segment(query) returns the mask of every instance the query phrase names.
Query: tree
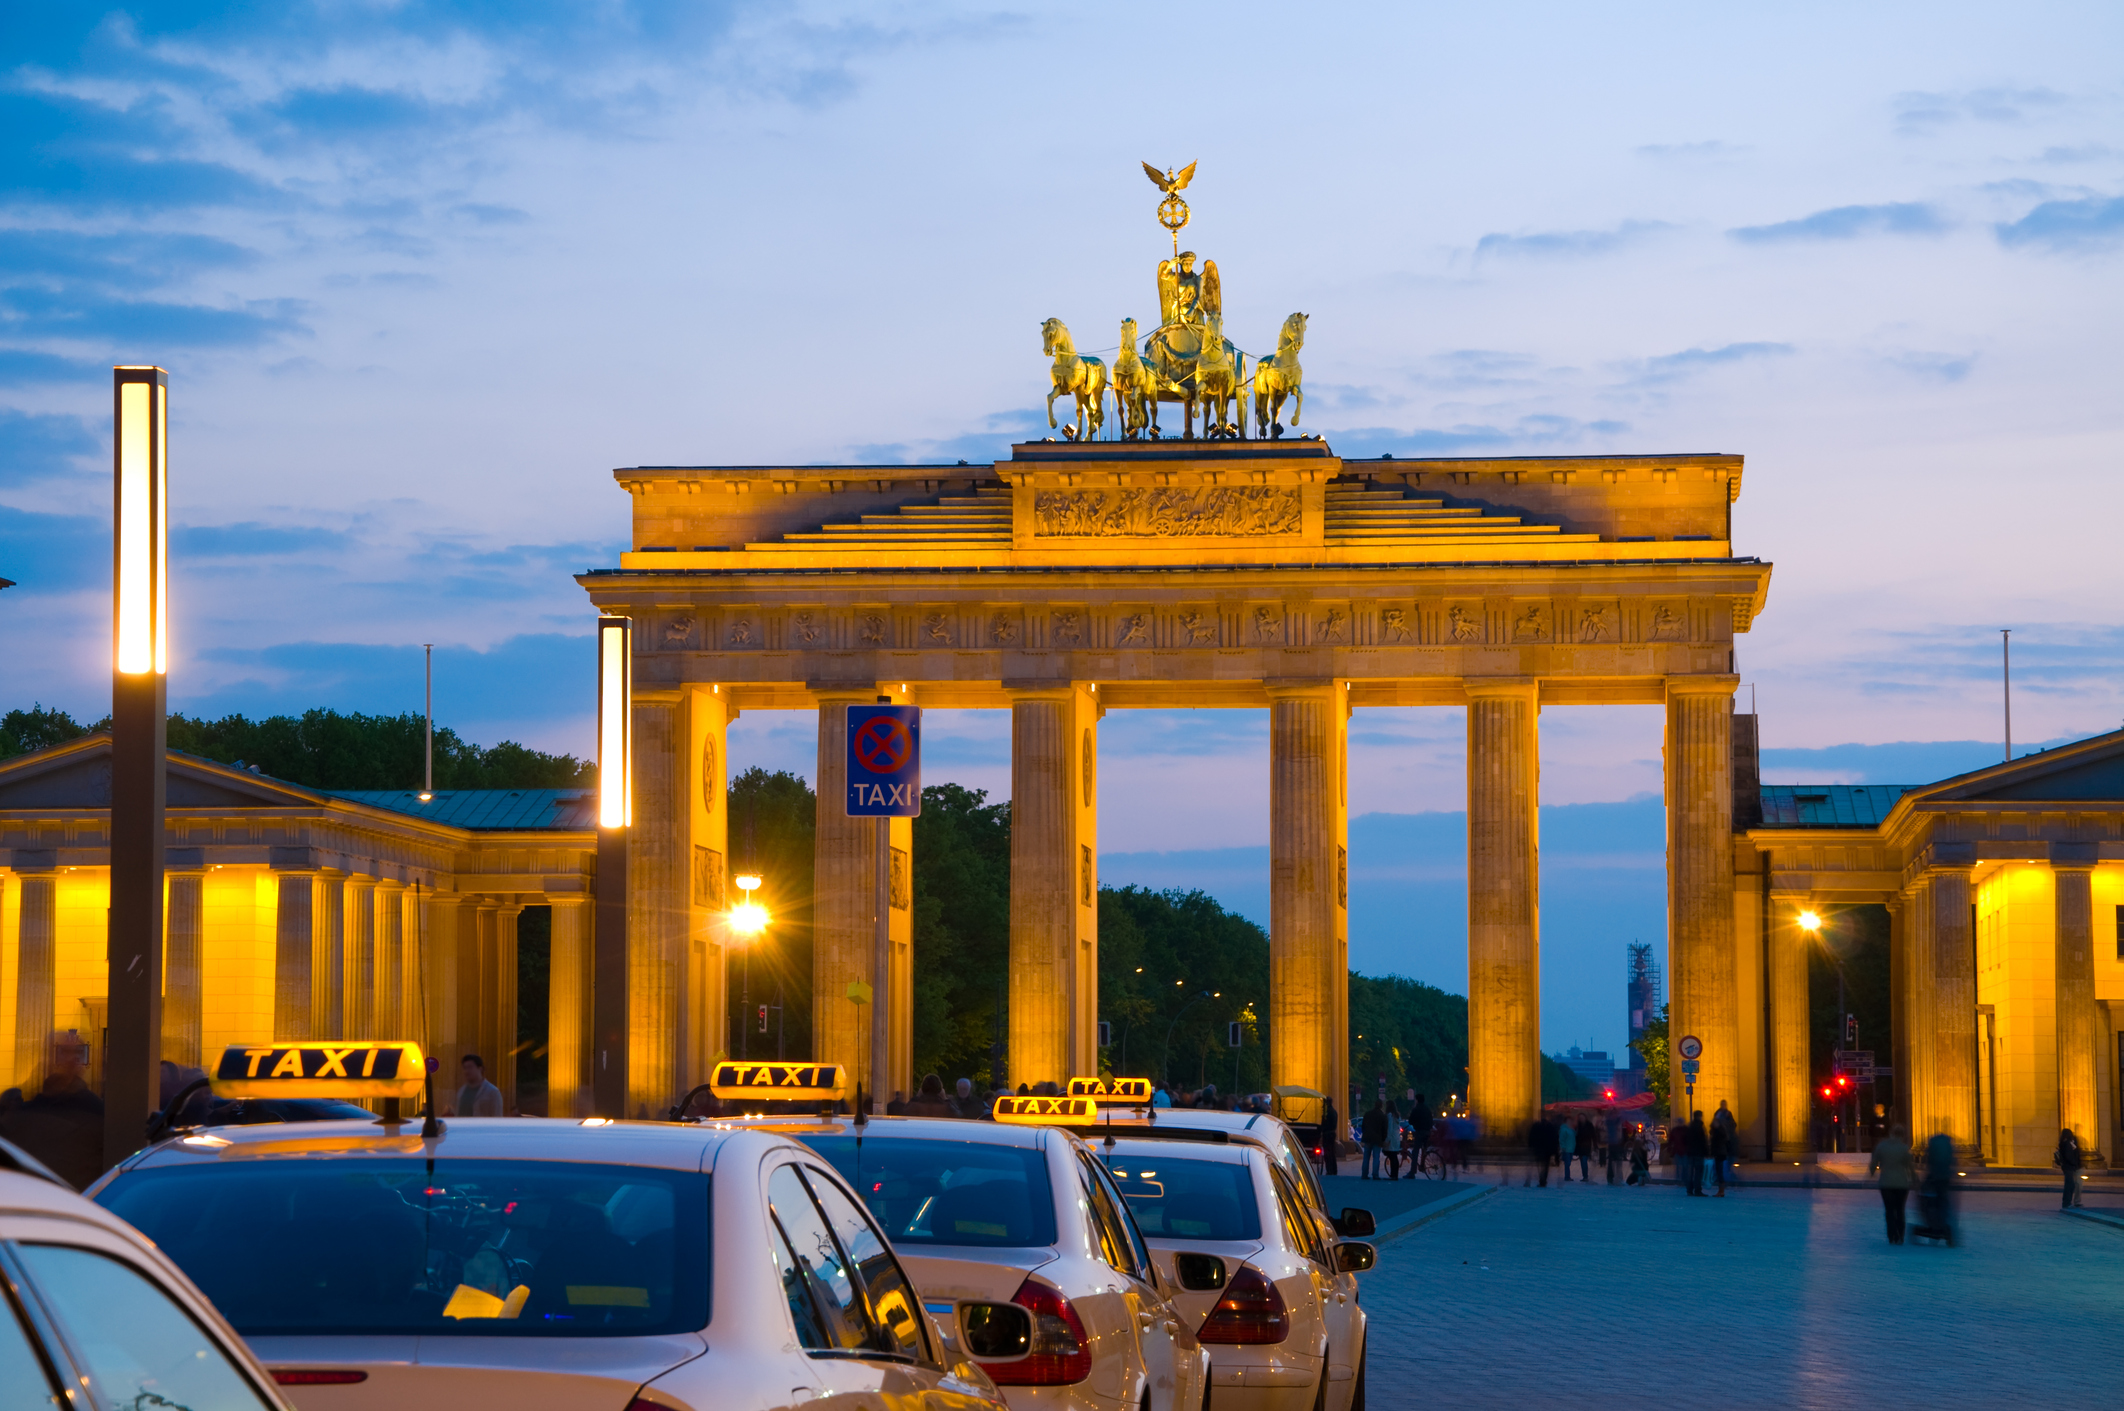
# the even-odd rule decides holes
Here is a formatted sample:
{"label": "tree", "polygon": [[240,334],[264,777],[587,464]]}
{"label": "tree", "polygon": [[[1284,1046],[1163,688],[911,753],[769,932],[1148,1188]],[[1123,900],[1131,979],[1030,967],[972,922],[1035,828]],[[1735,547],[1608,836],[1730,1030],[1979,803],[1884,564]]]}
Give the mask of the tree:
{"label": "tree", "polygon": [[1646,1023],[1642,1038],[1631,1045],[1644,1057],[1647,1090],[1655,1094],[1657,1111],[1671,1111],[1671,1075],[1669,1045],[1669,1007],[1663,1004],[1657,1014]]}
{"label": "tree", "polygon": [[922,813],[914,820],[913,953],[913,1072],[915,1080],[935,1071],[949,1083],[963,1075],[986,1087],[1002,1075],[1006,1026],[1009,943],[1010,806],[987,803],[985,792],[947,784],[923,789]]}
{"label": "tree", "polygon": [[[1226,911],[1201,891],[1154,891],[1132,887],[1100,889],[1100,1016],[1113,1025],[1113,1045],[1105,1058],[1112,1071],[1127,1076],[1146,1076],[1193,1088],[1208,1083],[1242,1092],[1265,1090],[1267,1083],[1269,941],[1256,923]],[[1246,1042],[1235,1056],[1227,1044],[1228,1025],[1241,1022]]]}
{"label": "tree", "polygon": [[78,723],[67,713],[57,708],[43,708],[39,702],[27,710],[15,709],[0,717],[0,759],[47,748],[88,733],[88,728]]}
{"label": "tree", "polygon": [[[766,932],[752,945],[750,1010],[741,991],[744,957],[732,956],[727,972],[731,1052],[739,1051],[738,1035],[753,1058],[782,1052],[793,1059],[811,1056],[812,1014],[814,852],[817,804],[811,787],[798,775],[753,767],[730,780],[727,790],[731,873],[751,872],[763,878],[757,898],[772,918]],[[767,1033],[758,1032],[757,1005],[781,1005],[780,1014],[770,1011]]]}
{"label": "tree", "polygon": [[[225,763],[255,767],[262,774],[314,789],[354,791],[416,789],[424,779],[424,717],[410,712],[389,716],[314,709],[298,716],[278,715],[255,721],[234,713],[216,720],[172,715],[167,725],[170,748]],[[595,765],[568,755],[546,754],[507,740],[485,750],[464,740],[444,725],[434,731],[434,779],[437,790],[589,787],[594,783]]]}

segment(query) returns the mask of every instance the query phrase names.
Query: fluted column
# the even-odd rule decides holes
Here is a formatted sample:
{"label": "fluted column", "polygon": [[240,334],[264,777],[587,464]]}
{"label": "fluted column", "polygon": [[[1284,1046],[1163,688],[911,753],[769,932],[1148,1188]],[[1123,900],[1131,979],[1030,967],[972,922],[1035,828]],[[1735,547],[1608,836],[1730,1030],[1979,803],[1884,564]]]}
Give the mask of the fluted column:
{"label": "fluted column", "polygon": [[548,1075],[547,1115],[558,1119],[588,1115],[588,1077],[585,1062],[589,1029],[590,964],[589,931],[591,909],[586,895],[549,893],[546,899],[551,910],[551,946],[549,962]]}
{"label": "fluted column", "polygon": [[277,1041],[298,1042],[325,1036],[315,1024],[316,998],[314,985],[317,876],[306,870],[276,871],[277,896],[274,989],[274,1037]]}
{"label": "fluted column", "polygon": [[687,785],[693,776],[684,757],[689,740],[683,691],[637,688],[634,694],[634,824],[628,836],[628,1116],[660,1115],[677,1097],[690,928]]}
{"label": "fluted column", "polygon": [[1538,796],[1539,792],[1538,683],[1525,679],[1465,682],[1469,700],[1467,717],[1469,985],[1469,1105],[1486,1143],[1519,1146],[1540,1108]]}
{"label": "fluted column", "polygon": [[332,870],[323,870],[315,875],[312,920],[312,957],[311,961],[313,1038],[338,1039],[346,1037],[346,976],[347,972],[345,874]]}
{"label": "fluted column", "polygon": [[1012,858],[1010,888],[1009,1076],[1013,1082],[1066,1082],[1070,1077],[1096,1072],[1096,848],[1093,830],[1096,708],[1087,686],[1064,684],[1012,688]]}
{"label": "fluted column", "polygon": [[358,873],[344,879],[346,920],[344,988],[344,1037],[359,1039],[376,1038],[377,1005],[376,878]]}
{"label": "fluted column", "polygon": [[2097,1073],[2105,1051],[2094,985],[2093,948],[2092,862],[2053,862],[2055,922],[2057,1083],[2060,1127],[2072,1129],[2090,1157],[2108,1146],[2098,1098]]}
{"label": "fluted column", "polygon": [[519,1110],[516,1076],[517,1070],[518,926],[523,907],[512,898],[496,907],[495,968],[494,982],[495,1004],[492,1026],[494,1052],[488,1063],[492,1079],[503,1093],[505,1112],[515,1113]]}
{"label": "fluted column", "polygon": [[1777,1129],[1772,1133],[1772,1157],[1783,1162],[1812,1160],[1809,956],[1813,937],[1799,925],[1799,914],[1809,906],[1807,893],[1774,892],[1771,898],[1770,964],[1771,1083]]}
{"label": "fluted column", "polygon": [[15,993],[15,1047],[14,1082],[27,1097],[35,1095],[48,1071],[54,1025],[57,926],[55,878],[50,874],[18,873],[19,898]]}
{"label": "fluted column", "polygon": [[470,925],[462,939],[460,951],[460,1003],[464,1011],[459,1025],[468,1051],[479,1054],[490,1082],[498,1069],[495,1042],[498,906],[495,897],[480,896],[470,900]]}
{"label": "fluted column", "polygon": [[1914,1143],[1921,1143],[1939,1126],[1934,1078],[1936,987],[1934,983],[1934,878],[1922,872],[1912,880],[1904,895],[1903,928],[1907,935],[1904,995],[1909,1029],[1904,1043],[1910,1135]]}
{"label": "fluted column", "polygon": [[1932,1050],[1929,1075],[1932,1101],[1929,1131],[1945,1131],[1953,1138],[1957,1152],[1969,1158],[1980,1158],[1976,1053],[1976,979],[1969,865],[1950,865],[1931,868],[1930,958]]}
{"label": "fluted column", "polygon": [[201,1064],[203,902],[203,871],[166,871],[164,988],[161,1056],[181,1066],[196,1067]]}
{"label": "fluted column", "polygon": [[416,1036],[418,1031],[409,1020],[406,1001],[406,889],[403,883],[379,878],[374,889],[373,904],[374,926],[374,995],[371,1036],[382,1039],[406,1039]]}
{"label": "fluted column", "polygon": [[728,1029],[730,1011],[727,982],[732,940],[724,918],[734,901],[728,834],[727,766],[727,726],[737,716],[728,696],[712,685],[697,685],[689,689],[686,706],[690,746],[686,749],[689,895],[688,996],[684,1009],[682,1065],[674,1086],[674,1098],[706,1080],[716,1056],[737,1051]]}
{"label": "fluted column", "polygon": [[1270,684],[1271,764],[1271,939],[1269,1065],[1271,1087],[1296,1085],[1334,1096],[1347,1093],[1346,1003],[1341,1000],[1347,977],[1347,818],[1345,785],[1347,704],[1340,681]]}
{"label": "fluted column", "polygon": [[1889,897],[1886,904],[1889,920],[1889,968],[1890,1044],[1893,1103],[1890,1115],[1911,1130],[1909,1029],[1911,1014],[1908,992],[1910,970],[1908,908],[1907,898],[1900,892]]}
{"label": "fluted column", "polygon": [[[1693,1035],[1703,1044],[1693,1106],[1709,1116],[1724,1099],[1744,1127],[1752,1118],[1752,1105],[1740,1085],[1740,1034],[1733,913],[1732,772],[1732,698],[1736,677],[1668,678],[1665,767],[1668,841],[1670,1009],[1670,1041]],[[1676,1055],[1675,1114],[1683,1121],[1688,1117]]]}

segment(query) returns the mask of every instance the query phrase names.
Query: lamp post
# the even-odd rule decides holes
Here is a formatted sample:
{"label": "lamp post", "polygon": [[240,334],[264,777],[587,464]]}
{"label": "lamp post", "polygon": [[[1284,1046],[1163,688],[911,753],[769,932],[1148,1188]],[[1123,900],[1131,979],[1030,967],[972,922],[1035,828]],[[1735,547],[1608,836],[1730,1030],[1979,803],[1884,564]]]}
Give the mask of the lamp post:
{"label": "lamp post", "polygon": [[114,644],[109,907],[107,927],[108,999],[105,1063],[103,1156],[108,1166],[139,1150],[158,1089],[161,1021],[166,770],[167,566],[166,444],[168,374],[158,367],[114,367]]}
{"label": "lamp post", "polygon": [[733,880],[744,896],[744,900],[731,910],[727,919],[728,928],[743,944],[745,956],[742,985],[743,1020],[740,1025],[740,1059],[749,1057],[749,1034],[751,1030],[750,971],[752,952],[770,920],[768,912],[754,900],[752,895],[761,885],[761,876],[747,873],[739,875]]}
{"label": "lamp post", "polygon": [[595,1114],[609,1119],[625,1117],[628,1091],[628,834],[632,821],[631,618],[600,616],[597,629],[598,699],[597,881],[594,920],[592,979],[593,1042],[591,1087]]}

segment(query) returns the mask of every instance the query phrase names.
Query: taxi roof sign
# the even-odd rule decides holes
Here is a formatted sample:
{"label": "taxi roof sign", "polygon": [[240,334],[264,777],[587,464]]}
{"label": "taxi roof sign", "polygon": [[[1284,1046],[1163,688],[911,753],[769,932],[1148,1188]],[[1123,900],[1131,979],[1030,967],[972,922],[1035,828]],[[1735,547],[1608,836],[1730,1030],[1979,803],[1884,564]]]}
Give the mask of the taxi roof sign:
{"label": "taxi roof sign", "polygon": [[1138,1105],[1149,1102],[1153,1096],[1150,1079],[1138,1077],[1080,1077],[1069,1080],[1068,1095],[1088,1097],[1101,1104]]}
{"label": "taxi roof sign", "polygon": [[410,1041],[341,1041],[327,1042],[232,1044],[225,1049],[210,1079],[213,1093],[221,1098],[418,1098],[423,1092],[426,1072],[420,1044]]}
{"label": "taxi roof sign", "polygon": [[1078,1096],[1004,1096],[996,1100],[993,1115],[996,1122],[1025,1125],[1049,1125],[1066,1124],[1094,1119],[1097,1114],[1097,1103],[1093,1098]]}
{"label": "taxi roof sign", "polygon": [[826,1063],[725,1061],[714,1065],[709,1088],[718,1099],[832,1100],[844,1096],[848,1088],[843,1065]]}

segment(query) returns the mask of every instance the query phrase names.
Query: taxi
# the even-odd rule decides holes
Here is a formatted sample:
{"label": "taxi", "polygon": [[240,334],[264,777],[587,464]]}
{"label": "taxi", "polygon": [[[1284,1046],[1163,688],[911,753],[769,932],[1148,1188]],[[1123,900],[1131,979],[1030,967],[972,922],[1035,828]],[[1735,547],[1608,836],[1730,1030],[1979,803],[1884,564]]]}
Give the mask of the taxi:
{"label": "taxi", "polygon": [[197,1411],[286,1411],[269,1374],[197,1288],[150,1242],[11,1144],[0,1141],[0,1405],[106,1411],[178,1406]]}
{"label": "taxi", "polygon": [[1367,1320],[1357,1298],[1355,1274],[1377,1261],[1373,1245],[1339,1239],[1317,1219],[1306,1198],[1265,1147],[1248,1141],[1216,1142],[1117,1139],[1097,1146],[1163,1271],[1181,1290],[1176,1301],[1211,1352],[1214,1398],[1223,1411],[1364,1411]]}
{"label": "taxi", "polygon": [[[1064,1125],[1091,1115],[1089,1102],[1061,1098],[1000,1099],[994,1122],[902,1117],[755,1120],[798,1139],[829,1162],[865,1200],[903,1261],[926,1307],[995,1382],[1014,1411],[1077,1407],[1084,1411],[1200,1411],[1209,1401],[1209,1358],[1176,1301],[1180,1289],[1158,1267],[1112,1176]],[[1023,1342],[995,1337],[994,1310],[999,1302],[1017,1306],[1031,1317],[1031,1338]]]}
{"label": "taxi", "polygon": [[[772,1132],[683,1123],[464,1118],[400,1120],[400,1107],[429,1081],[417,1044],[303,1044],[231,1046],[213,1074],[217,1097],[384,1099],[381,1119],[188,1129],[126,1160],[90,1189],[95,1201],[145,1234],[214,1302],[301,1411],[609,1408],[613,1411],[695,1411],[827,1404],[850,1411],[1004,1411],[986,1375],[940,1337],[887,1241],[850,1188],[815,1152]],[[828,1101],[843,1091],[838,1068],[808,1065],[809,1090]],[[1030,1341],[1031,1321],[1018,1309],[994,1309],[984,1322]]]}

